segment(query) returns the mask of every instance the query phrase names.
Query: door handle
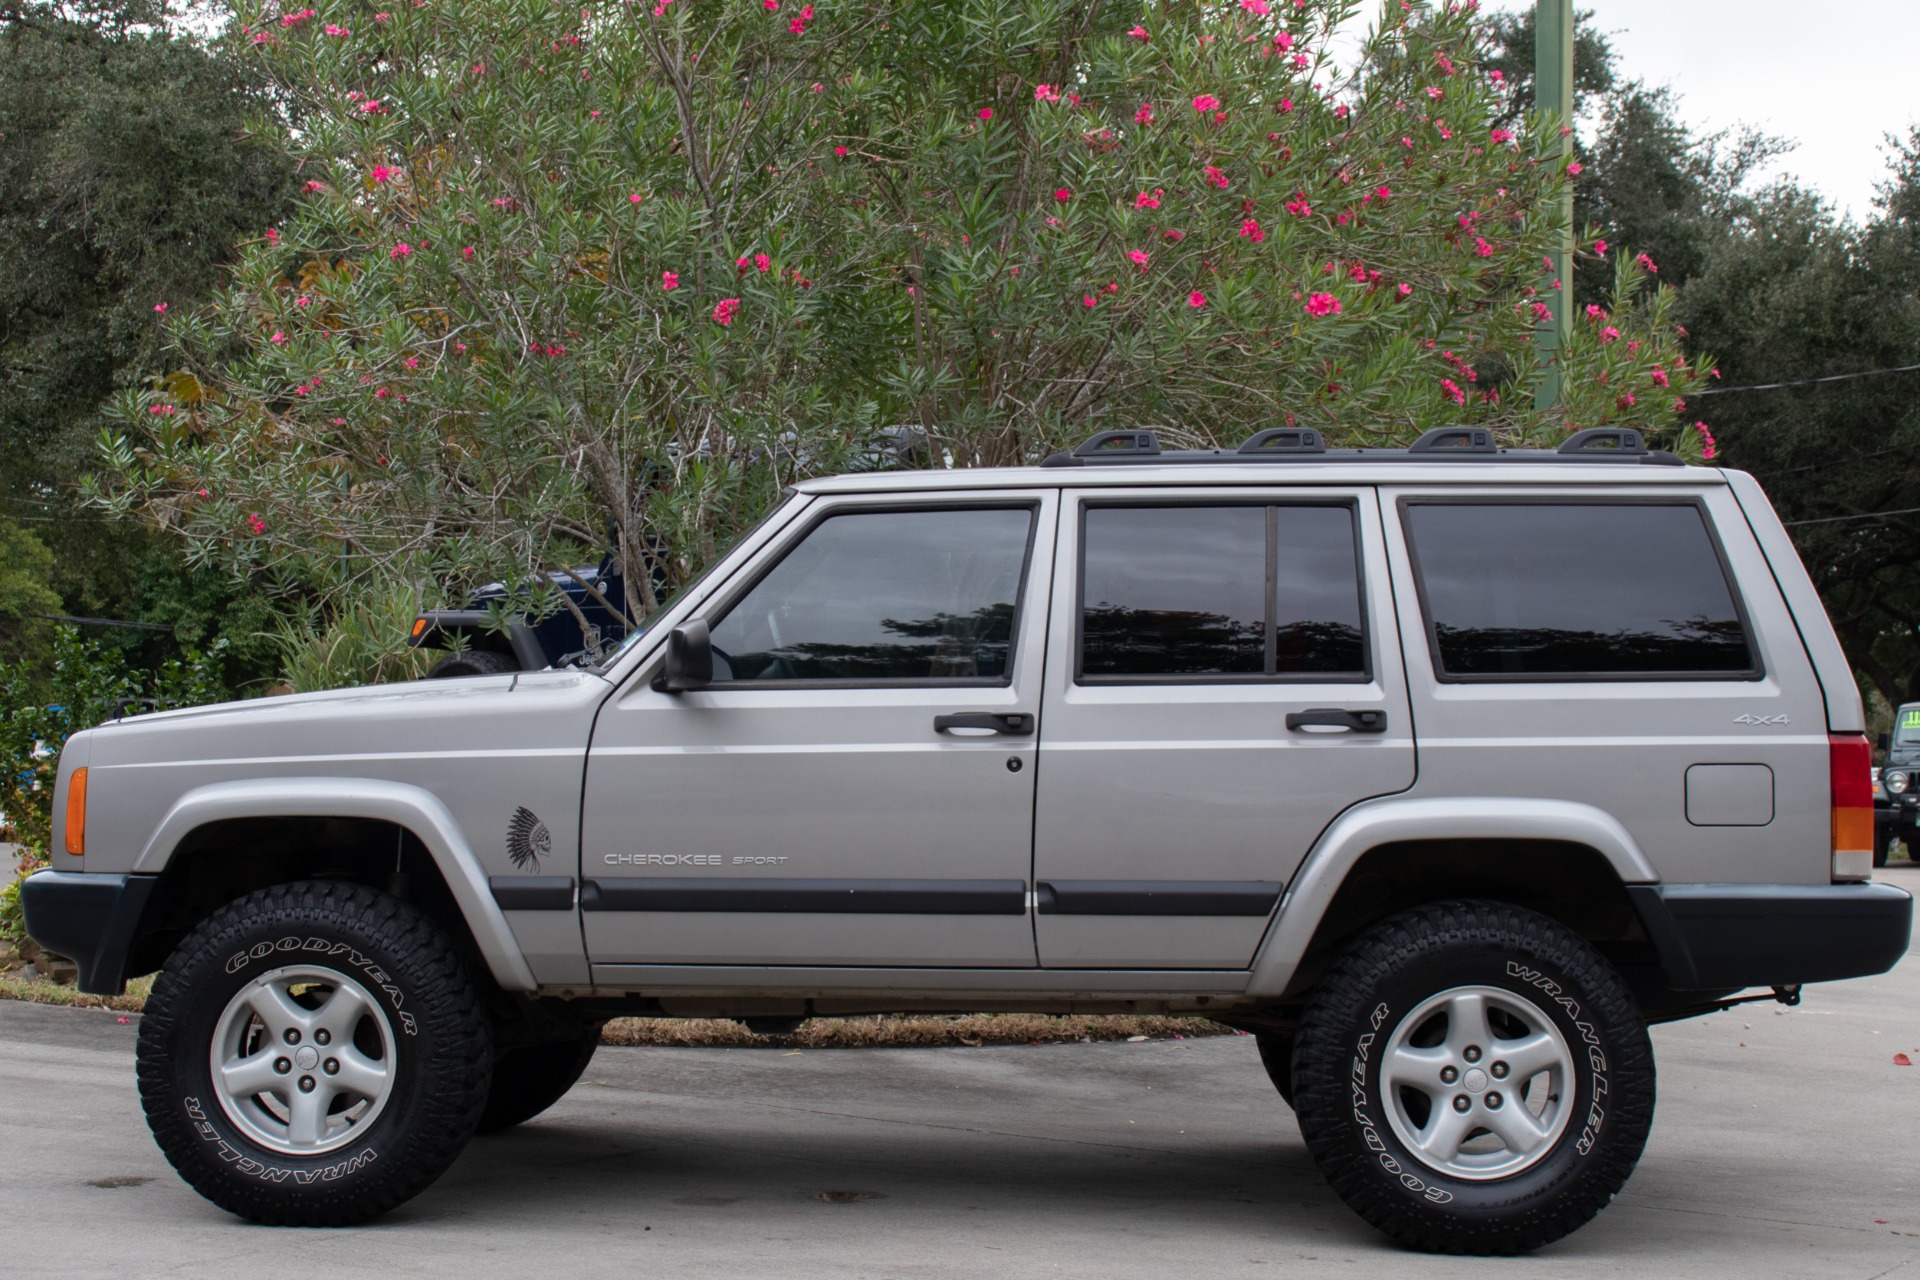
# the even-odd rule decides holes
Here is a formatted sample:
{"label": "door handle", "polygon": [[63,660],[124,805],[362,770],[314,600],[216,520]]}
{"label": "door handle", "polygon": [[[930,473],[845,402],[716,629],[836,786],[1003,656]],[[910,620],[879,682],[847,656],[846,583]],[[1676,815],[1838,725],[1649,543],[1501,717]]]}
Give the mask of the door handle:
{"label": "door handle", "polygon": [[935,732],[944,733],[954,729],[981,729],[1008,735],[1028,735],[1034,732],[1035,716],[1025,713],[975,713],[938,714],[934,720]]}
{"label": "door handle", "polygon": [[1383,733],[1387,725],[1386,713],[1381,710],[1368,709],[1356,710],[1333,708],[1317,708],[1288,714],[1285,718],[1286,729],[1295,730],[1312,727],[1340,728],[1356,733]]}

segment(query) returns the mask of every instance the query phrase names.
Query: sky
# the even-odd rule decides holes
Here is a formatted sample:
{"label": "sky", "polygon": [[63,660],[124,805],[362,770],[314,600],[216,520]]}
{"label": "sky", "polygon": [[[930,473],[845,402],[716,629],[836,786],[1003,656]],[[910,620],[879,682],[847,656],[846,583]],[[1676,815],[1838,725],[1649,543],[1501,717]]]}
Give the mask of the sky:
{"label": "sky", "polygon": [[[1576,9],[1592,9],[1594,24],[1610,36],[1624,77],[1672,87],[1681,97],[1681,118],[1700,134],[1745,122],[1799,144],[1766,174],[1793,174],[1858,220],[1871,215],[1874,185],[1886,176],[1883,136],[1920,122],[1920,0],[1662,0],[1574,0]],[[1527,8],[1532,0],[1483,0],[1487,10]]]}

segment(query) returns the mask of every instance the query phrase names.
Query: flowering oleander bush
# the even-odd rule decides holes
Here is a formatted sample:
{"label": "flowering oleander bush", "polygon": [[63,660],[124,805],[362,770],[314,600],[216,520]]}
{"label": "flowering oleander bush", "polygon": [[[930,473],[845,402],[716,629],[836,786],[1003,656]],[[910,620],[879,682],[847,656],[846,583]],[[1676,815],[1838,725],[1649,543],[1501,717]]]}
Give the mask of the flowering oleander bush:
{"label": "flowering oleander bush", "polygon": [[1510,133],[1499,76],[1483,71],[1473,6],[1389,2],[1357,72],[1329,58],[1329,30],[1357,7],[1348,0],[977,0],[963,5],[910,0],[389,0],[391,10],[333,0],[307,8],[242,7],[232,34],[278,83],[286,116],[270,123],[297,156],[305,195],[294,215],[247,245],[230,290],[199,312],[164,314],[181,369],[119,405],[98,500],[179,531],[195,557],[270,578],[308,606],[318,626],[363,595],[437,602],[483,581],[590,558],[609,533],[627,568],[624,612],[643,614],[799,474],[855,465],[879,428],[914,427],[935,466],[1025,462],[1109,427],[1153,426],[1177,442],[1233,441],[1265,426],[1315,426],[1340,445],[1398,443],[1435,424],[1488,424],[1510,442],[1553,442],[1572,426],[1629,425],[1696,452],[1676,405],[1698,383],[1646,265],[1620,258],[1612,305],[1575,323],[1559,410],[1536,412],[1534,335],[1560,284],[1541,276],[1567,171],[1557,121]]}

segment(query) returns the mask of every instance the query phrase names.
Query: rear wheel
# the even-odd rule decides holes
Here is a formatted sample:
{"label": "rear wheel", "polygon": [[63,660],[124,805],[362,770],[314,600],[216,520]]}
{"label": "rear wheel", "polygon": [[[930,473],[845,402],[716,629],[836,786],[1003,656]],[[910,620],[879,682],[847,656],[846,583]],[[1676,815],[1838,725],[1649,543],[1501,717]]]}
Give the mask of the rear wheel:
{"label": "rear wheel", "polygon": [[1581,937],[1542,915],[1500,902],[1457,901],[1422,907],[1389,919],[1357,938],[1329,970],[1304,1011],[1295,1055],[1295,1108],[1306,1143],[1337,1193],[1368,1221],[1413,1247],[1448,1253],[1513,1254],[1556,1241],[1591,1220],[1623,1185],[1643,1150],[1654,1106],[1654,1064],[1645,1026],[1623,980]]}
{"label": "rear wheel", "polygon": [[600,1025],[595,1023],[569,1035],[513,1048],[503,1052],[494,1065],[492,1085],[476,1132],[491,1133],[515,1126],[538,1116],[562,1098],[581,1079],[599,1044]]}
{"label": "rear wheel", "polygon": [[427,679],[480,676],[512,673],[521,669],[520,664],[509,655],[489,650],[469,649],[461,652],[447,655],[434,663],[425,674]]}
{"label": "rear wheel", "polygon": [[363,886],[340,882],[299,882],[256,891],[215,912],[183,940],[156,981],[140,1029],[137,1054],[139,1088],[150,1128],[168,1161],[201,1195],[235,1214],[272,1225],[347,1225],[376,1216],[415,1196],[441,1175],[468,1142],[486,1100],[492,1055],[490,1026],[467,972],[444,933],[413,906]]}

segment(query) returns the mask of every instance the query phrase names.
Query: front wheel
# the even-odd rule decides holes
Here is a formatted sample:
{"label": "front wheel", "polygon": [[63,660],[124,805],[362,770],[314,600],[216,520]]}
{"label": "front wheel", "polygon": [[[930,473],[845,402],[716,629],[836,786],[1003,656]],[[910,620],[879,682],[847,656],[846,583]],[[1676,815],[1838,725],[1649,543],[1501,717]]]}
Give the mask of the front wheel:
{"label": "front wheel", "polygon": [[1644,1148],[1654,1107],[1655,1067],[1644,1023],[1620,976],[1580,936],[1538,913],[1496,902],[1456,901],[1421,907],[1385,921],[1354,940],[1324,978],[1304,1011],[1294,1058],[1295,1108],[1307,1145],[1336,1192],[1372,1224],[1413,1247],[1445,1253],[1514,1254],[1558,1240],[1591,1220],[1623,1186]]}
{"label": "front wheel", "polygon": [[313,881],[274,886],[248,895],[215,912],[183,940],[156,981],[139,1032],[136,1070],[145,1114],[162,1153],[193,1188],[219,1206],[256,1222],[284,1225],[348,1225],[382,1214],[422,1191],[447,1169],[473,1134],[489,1087],[492,1029],[466,970],[443,931],[413,906],[362,885]]}
{"label": "front wheel", "polygon": [[1891,828],[1876,827],[1874,835],[1873,856],[1872,866],[1876,868],[1882,868],[1888,865],[1893,837]]}

